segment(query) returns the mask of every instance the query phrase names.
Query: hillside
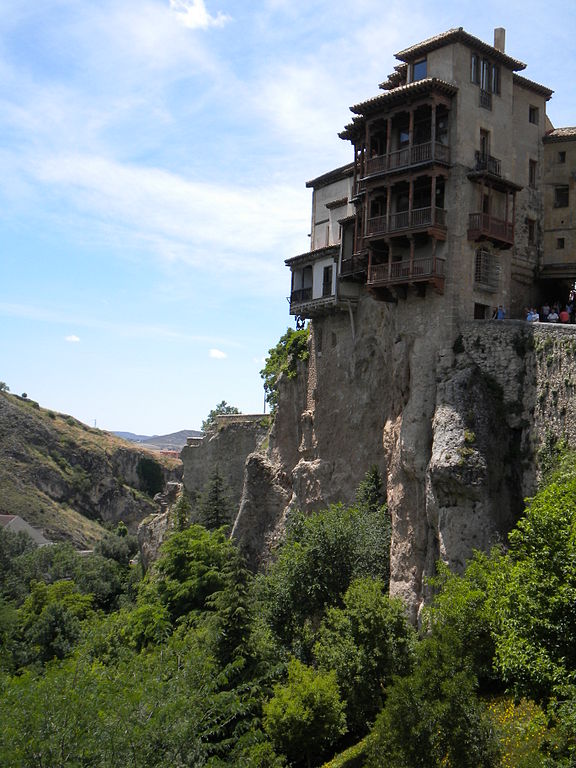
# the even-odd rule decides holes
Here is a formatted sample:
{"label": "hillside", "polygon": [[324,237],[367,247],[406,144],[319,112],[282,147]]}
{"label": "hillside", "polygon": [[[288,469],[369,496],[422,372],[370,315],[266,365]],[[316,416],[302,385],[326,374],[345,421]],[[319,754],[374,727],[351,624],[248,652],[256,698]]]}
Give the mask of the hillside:
{"label": "hillside", "polygon": [[152,436],[140,435],[129,432],[114,431],[113,434],[121,438],[147,447],[152,450],[158,451],[165,450],[179,451],[186,445],[188,438],[197,438],[203,436],[203,432],[196,430],[179,430],[178,432],[162,435],[154,435]]}
{"label": "hillside", "polygon": [[1,392],[0,397],[0,514],[17,514],[34,526],[43,529],[50,540],[70,540],[78,547],[90,547],[103,535],[103,523],[115,523],[122,519],[131,530],[135,530],[140,520],[156,510],[151,498],[167,480],[175,479],[180,469],[180,461],[158,455],[100,430],[91,428],[70,416],[41,408],[37,402]]}

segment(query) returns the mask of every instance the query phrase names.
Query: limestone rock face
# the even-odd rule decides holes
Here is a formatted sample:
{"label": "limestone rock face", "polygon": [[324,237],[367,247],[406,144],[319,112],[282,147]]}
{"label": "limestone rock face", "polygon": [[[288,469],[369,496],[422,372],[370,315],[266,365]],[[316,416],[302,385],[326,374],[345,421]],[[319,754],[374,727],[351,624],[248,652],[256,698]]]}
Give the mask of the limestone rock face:
{"label": "limestone rock face", "polygon": [[183,485],[177,482],[168,482],[165,487],[164,491],[156,495],[154,499],[158,511],[148,517],[140,523],[137,534],[140,557],[144,569],[146,572],[157,559],[160,547],[170,529],[171,522],[170,517],[171,509],[176,502]]}
{"label": "limestone rock face", "polygon": [[449,310],[449,297],[411,296],[395,305],[363,297],[352,319],[345,314],[322,317],[311,323],[308,364],[301,369],[296,379],[282,384],[276,421],[265,457],[249,458],[242,502],[234,530],[235,539],[249,552],[253,564],[266,559],[267,548],[281,537],[290,511],[297,508],[307,513],[337,501],[350,503],[364,474],[375,464],[383,474],[393,527],[391,546],[391,593],[403,598],[414,621],[428,595],[427,578],[433,574],[438,558],[460,571],[475,549],[485,550],[504,538],[523,510],[523,499],[535,491],[542,457],[553,452],[556,443],[576,428],[576,376],[573,363],[576,350],[576,327],[529,325],[520,321],[460,321]]}
{"label": "limestone rock face", "polygon": [[217,416],[215,428],[202,439],[192,439],[182,450],[180,455],[183,465],[183,481],[190,498],[194,499],[204,488],[210,479],[216,468],[224,480],[233,506],[237,510],[241,502],[244,479],[244,468],[247,457],[258,448],[268,431],[266,421],[263,415],[248,416],[244,415]]}

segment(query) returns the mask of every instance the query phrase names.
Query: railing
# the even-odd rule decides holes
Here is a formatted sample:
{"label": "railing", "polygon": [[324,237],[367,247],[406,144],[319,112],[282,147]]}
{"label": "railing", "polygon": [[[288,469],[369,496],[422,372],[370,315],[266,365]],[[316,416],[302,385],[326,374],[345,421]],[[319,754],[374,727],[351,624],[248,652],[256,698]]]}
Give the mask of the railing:
{"label": "railing", "polygon": [[501,176],[501,162],[500,160],[489,155],[486,155],[479,151],[476,151],[475,156],[476,162],[476,166],[475,170],[480,171],[486,171],[494,175]]}
{"label": "railing", "polygon": [[416,229],[432,226],[446,227],[446,210],[439,208],[427,207],[408,211],[397,212],[389,215],[389,217],[381,216],[370,218],[367,223],[367,236],[386,234],[403,230]]}
{"label": "railing", "polygon": [[373,157],[368,159],[366,165],[366,171],[367,175],[376,174],[433,161],[449,163],[450,159],[450,148],[439,142],[427,142],[410,147],[406,147],[386,154]]}
{"label": "railing", "polygon": [[367,284],[372,285],[427,281],[433,278],[444,278],[444,260],[430,256],[414,259],[375,265],[369,267]]}
{"label": "railing", "polygon": [[492,108],[492,93],[488,91],[481,89],[480,92],[480,96],[479,103],[481,107],[491,110]]}
{"label": "railing", "polygon": [[495,239],[510,244],[514,243],[514,224],[492,216],[482,213],[471,213],[469,216],[469,224],[468,239],[474,240],[482,236]]}
{"label": "railing", "polygon": [[342,260],[340,274],[342,276],[349,276],[363,272],[365,272],[367,267],[367,257],[365,254],[359,255],[357,254]]}
{"label": "railing", "polygon": [[295,304],[302,303],[306,301],[310,301],[312,298],[312,286],[307,288],[299,289],[292,292],[290,298],[290,304]]}

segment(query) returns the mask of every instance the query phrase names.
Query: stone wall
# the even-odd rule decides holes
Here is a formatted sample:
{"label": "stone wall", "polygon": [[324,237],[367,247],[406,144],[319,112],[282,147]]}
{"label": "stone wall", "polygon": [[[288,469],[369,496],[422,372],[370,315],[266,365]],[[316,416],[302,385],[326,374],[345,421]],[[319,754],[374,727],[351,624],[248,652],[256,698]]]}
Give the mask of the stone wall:
{"label": "stone wall", "polygon": [[237,415],[217,417],[214,430],[208,432],[202,440],[191,439],[188,445],[183,448],[180,454],[183,465],[183,483],[192,500],[203,490],[216,468],[223,478],[233,506],[237,510],[241,501],[244,478],[244,466],[248,455],[257,450],[268,433],[268,425],[266,417],[261,415]]}

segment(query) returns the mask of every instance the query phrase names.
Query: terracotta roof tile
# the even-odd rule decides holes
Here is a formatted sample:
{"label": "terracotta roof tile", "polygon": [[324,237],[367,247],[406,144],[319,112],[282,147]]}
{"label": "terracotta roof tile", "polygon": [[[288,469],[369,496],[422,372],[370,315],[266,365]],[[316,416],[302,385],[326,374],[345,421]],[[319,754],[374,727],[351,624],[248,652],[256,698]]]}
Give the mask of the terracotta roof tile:
{"label": "terracotta roof tile", "polygon": [[526,68],[526,64],[509,56],[503,52],[464,31],[462,27],[448,30],[396,53],[396,58],[402,61],[409,62],[420,56],[449,44],[459,42],[481,52],[486,53],[493,59],[498,61],[513,70],[522,70]]}

